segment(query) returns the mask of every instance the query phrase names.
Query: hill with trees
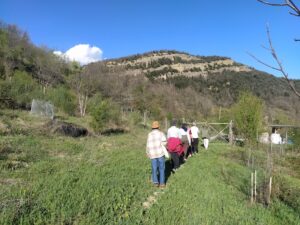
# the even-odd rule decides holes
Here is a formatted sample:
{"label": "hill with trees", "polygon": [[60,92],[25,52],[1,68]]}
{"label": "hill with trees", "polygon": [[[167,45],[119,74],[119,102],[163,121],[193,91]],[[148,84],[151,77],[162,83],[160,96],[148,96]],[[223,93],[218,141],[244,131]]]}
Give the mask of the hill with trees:
{"label": "hill with trees", "polygon": [[[108,109],[112,109],[109,115],[99,116],[104,118],[113,117],[112,121],[120,122],[118,112],[127,111],[134,111],[142,114],[147,111],[149,115],[157,118],[172,117],[192,119],[200,117],[208,118],[217,114],[221,108],[230,108],[237,100],[240,92],[248,91],[264,100],[266,107],[265,111],[269,118],[270,122],[278,120],[284,116],[294,122],[299,118],[300,106],[299,101],[284,80],[233,61],[229,57],[211,56],[194,56],[187,53],[171,50],[154,51],[116,59],[112,59],[81,66],[75,62],[69,62],[55,55],[51,49],[38,47],[31,43],[27,33],[14,26],[0,23],[0,107],[29,109],[31,101],[35,98],[52,102],[55,106],[57,111],[61,111],[70,115],[84,116],[87,114],[96,116],[96,111],[99,115]],[[295,80],[296,89],[300,87],[300,80]],[[101,109],[93,103],[103,102]]]}
{"label": "hill with trees", "polygon": [[[202,224],[299,224],[300,202],[300,175],[299,158],[300,132],[295,125],[288,132],[290,144],[274,146],[258,143],[257,133],[269,129],[268,124],[273,122],[295,124],[299,123],[299,101],[284,80],[235,62],[227,57],[211,56],[193,56],[187,53],[175,51],[157,51],[116,59],[107,60],[83,66],[56,56],[50,48],[34,46],[26,33],[15,26],[0,23],[0,224]],[[244,139],[244,146],[232,145],[228,144],[226,138],[212,140],[207,151],[201,147],[199,154],[193,156],[175,173],[171,173],[171,161],[166,160],[166,188],[160,191],[148,181],[151,173],[148,159],[145,155],[145,146],[151,120],[158,120],[165,128],[172,118],[191,120],[227,122],[234,119],[233,134]],[[54,105],[55,117],[39,116],[28,113],[33,99]],[[299,79],[295,83],[299,89]],[[151,119],[142,121],[146,117]]]}
{"label": "hill with trees", "polygon": [[[197,105],[197,109],[204,115],[212,113],[216,107],[229,107],[237,101],[240,92],[248,91],[260,98],[262,98],[267,106],[267,110],[271,120],[276,120],[276,113],[282,112],[286,113],[293,118],[299,117],[300,104],[298,104],[299,99],[291,90],[285,79],[276,77],[270,74],[266,73],[236,62],[227,57],[211,56],[194,56],[184,52],[162,50],[160,51],[155,51],[122,58],[104,61],[109,68],[122,68],[124,75],[135,77],[140,76],[145,77],[154,84],[158,84],[162,85],[167,84],[175,87],[177,93],[181,93],[185,99],[191,99],[193,95],[201,98],[202,105]],[[294,80],[296,89],[300,89],[300,80]]]}

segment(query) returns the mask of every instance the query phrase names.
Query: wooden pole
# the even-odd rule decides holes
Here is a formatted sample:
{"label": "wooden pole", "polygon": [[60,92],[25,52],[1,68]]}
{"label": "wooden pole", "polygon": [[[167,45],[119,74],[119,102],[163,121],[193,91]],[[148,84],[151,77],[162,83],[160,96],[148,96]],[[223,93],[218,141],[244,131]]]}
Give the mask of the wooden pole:
{"label": "wooden pole", "polygon": [[[285,141],[286,139],[285,147],[287,147],[288,145],[288,138],[287,129],[286,132],[286,136]],[[287,148],[283,149],[285,150]],[[285,154],[285,151],[284,152]]]}
{"label": "wooden pole", "polygon": [[146,124],[147,120],[146,122],[147,118],[147,111],[144,111],[144,119],[143,124],[145,128],[146,126]]}
{"label": "wooden pole", "polygon": [[254,176],[254,202],[256,202],[257,192],[257,173],[255,169]]}
{"label": "wooden pole", "polygon": [[270,177],[269,184],[268,197],[268,204],[272,203],[271,202],[271,198],[272,184],[272,177]]}
{"label": "wooden pole", "polygon": [[169,119],[165,118],[165,129],[167,133],[168,127],[168,120]]}
{"label": "wooden pole", "polygon": [[273,145],[271,141],[271,145],[270,160],[270,176],[272,174],[273,168]]}
{"label": "wooden pole", "polygon": [[253,202],[253,174],[251,171],[251,205]]}
{"label": "wooden pole", "polygon": [[233,142],[233,136],[232,125],[232,121],[231,119],[229,126],[229,142],[232,146]]}

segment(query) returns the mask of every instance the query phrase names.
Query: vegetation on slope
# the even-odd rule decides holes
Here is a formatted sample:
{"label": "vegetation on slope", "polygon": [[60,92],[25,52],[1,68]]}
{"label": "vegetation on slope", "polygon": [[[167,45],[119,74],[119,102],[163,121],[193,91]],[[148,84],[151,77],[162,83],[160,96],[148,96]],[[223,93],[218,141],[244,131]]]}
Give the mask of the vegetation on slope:
{"label": "vegetation on slope", "polygon": [[[208,151],[202,151],[194,157],[190,158],[184,166],[175,174],[170,174],[167,170],[167,188],[161,191],[152,186],[148,181],[150,176],[150,163],[145,154],[145,143],[148,130],[135,126],[132,132],[127,134],[107,136],[90,136],[77,139],[65,137],[49,133],[44,126],[49,120],[31,116],[25,111],[2,111],[2,118],[8,118],[1,123],[10,123],[10,130],[0,140],[0,224],[217,224],[299,224],[299,214],[300,206],[297,198],[291,198],[290,193],[295,197],[299,195],[299,169],[290,175],[282,171],[287,180],[267,208],[262,202],[250,206],[249,199],[249,185],[250,169],[245,166],[243,159],[245,153],[245,149],[232,147],[226,144],[211,143]],[[156,196],[152,205],[145,207],[145,203],[150,196]],[[289,169],[290,164],[284,166],[283,161],[279,167]],[[263,177],[263,172],[259,172],[259,184]],[[168,161],[166,168],[170,169]],[[275,184],[280,181],[275,178]]]}
{"label": "vegetation on slope", "polygon": [[[220,106],[228,108],[236,102],[241,91],[247,90],[264,100],[267,106],[270,123],[278,118],[277,111],[281,111],[289,116],[294,123],[298,119],[300,111],[298,101],[283,80],[254,70],[250,72],[239,72],[225,71],[215,74],[209,74],[207,78],[201,77],[189,78],[183,75],[174,77],[168,75],[165,80],[154,80],[165,72],[171,74],[179,71],[170,67],[170,61],[167,54],[183,54],[187,59],[190,55],[183,52],[171,51],[156,51],[123,59],[128,61],[137,60],[144,56],[161,55],[158,61],[154,60],[147,67],[153,67],[157,64],[165,68],[147,72],[146,76],[151,80],[145,79],[143,74],[132,75],[128,73],[128,69],[121,67],[113,67],[106,65],[114,60],[96,63],[81,67],[73,62],[67,62],[54,55],[50,49],[34,47],[26,33],[14,26],[1,23],[0,48],[0,107],[29,109],[32,99],[40,99],[52,102],[56,110],[71,115],[77,115],[82,116],[89,115],[96,110],[89,106],[93,99],[101,95],[104,101],[112,102],[121,111],[135,111],[142,114],[146,112],[156,118],[173,117],[191,119],[202,117],[206,118],[218,111]],[[191,56],[191,63],[197,63],[192,61],[196,59],[205,62],[211,62],[229,59],[222,57],[209,57]],[[172,63],[186,64],[183,59],[178,56],[172,59]],[[197,72],[198,68],[191,67],[190,71]],[[138,65],[133,63],[132,67]],[[296,81],[296,86],[300,84]]]}

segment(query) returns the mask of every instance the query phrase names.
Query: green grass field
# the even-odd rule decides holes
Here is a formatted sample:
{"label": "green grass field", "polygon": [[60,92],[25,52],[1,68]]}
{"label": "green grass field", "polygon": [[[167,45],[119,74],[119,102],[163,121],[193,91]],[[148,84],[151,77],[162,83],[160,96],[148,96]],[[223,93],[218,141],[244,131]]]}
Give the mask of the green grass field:
{"label": "green grass field", "polygon": [[[259,203],[251,205],[249,201],[250,171],[238,158],[243,149],[230,146],[226,144],[211,144],[208,151],[202,151],[197,155],[189,159],[185,165],[174,174],[169,174],[167,182],[167,189],[161,190],[153,187],[149,181],[150,173],[150,161],[146,158],[145,151],[146,138],[148,130],[137,128],[126,134],[107,136],[91,136],[77,139],[50,134],[39,130],[46,121],[36,119],[22,113],[18,113],[14,116],[4,113],[1,118],[4,125],[10,123],[11,132],[0,135],[0,224],[165,224],[278,224],[300,224],[298,191],[299,173],[294,173],[298,176],[288,176],[291,185],[286,188],[294,191],[295,202],[274,197],[271,204],[267,207]],[[144,207],[147,201],[151,203]]]}

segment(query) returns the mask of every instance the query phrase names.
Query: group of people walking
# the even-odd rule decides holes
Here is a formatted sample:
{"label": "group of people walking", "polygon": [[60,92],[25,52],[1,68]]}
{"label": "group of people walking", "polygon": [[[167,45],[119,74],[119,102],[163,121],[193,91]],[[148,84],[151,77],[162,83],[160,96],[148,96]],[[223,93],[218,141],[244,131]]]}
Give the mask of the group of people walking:
{"label": "group of people walking", "polygon": [[187,124],[182,124],[180,128],[177,127],[177,121],[173,120],[172,125],[167,132],[167,136],[160,130],[160,126],[158,121],[154,121],[152,124],[152,131],[148,135],[147,141],[146,152],[147,156],[151,159],[152,175],[151,179],[154,185],[161,188],[165,188],[165,150],[166,148],[171,157],[172,165],[172,171],[175,172],[186,160],[199,152],[198,146],[200,133],[202,137],[204,148],[208,150],[209,139],[207,129],[203,128],[200,131],[194,122],[190,128]]}

